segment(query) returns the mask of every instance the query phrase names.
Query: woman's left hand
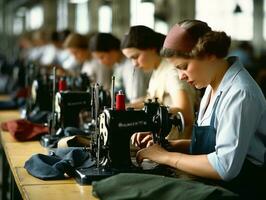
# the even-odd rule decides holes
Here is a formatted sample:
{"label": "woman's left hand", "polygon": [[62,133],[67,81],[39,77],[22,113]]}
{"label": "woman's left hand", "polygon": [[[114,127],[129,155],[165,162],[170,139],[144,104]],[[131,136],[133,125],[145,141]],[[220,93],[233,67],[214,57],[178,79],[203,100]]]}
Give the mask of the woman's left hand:
{"label": "woman's left hand", "polygon": [[153,145],[143,149],[139,150],[136,155],[136,160],[139,165],[142,163],[143,159],[148,159],[155,162],[159,164],[165,163],[166,157],[168,152],[159,145],[157,144],[155,144]]}

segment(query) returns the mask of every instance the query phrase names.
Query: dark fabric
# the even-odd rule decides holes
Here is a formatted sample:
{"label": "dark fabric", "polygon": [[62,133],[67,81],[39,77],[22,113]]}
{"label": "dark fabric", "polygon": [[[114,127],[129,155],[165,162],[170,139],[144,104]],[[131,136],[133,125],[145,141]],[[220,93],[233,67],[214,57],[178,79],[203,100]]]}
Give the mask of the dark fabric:
{"label": "dark fabric", "polygon": [[205,185],[205,184],[187,179],[181,178],[173,178],[156,175],[144,174],[126,173],[122,173],[111,177],[97,182],[92,182],[93,190],[93,195],[97,197],[102,200],[144,200],[152,200],[156,199],[169,200],[188,200],[190,199],[197,200],[210,199],[208,200],[227,199],[238,199],[238,196],[230,191],[216,186]]}
{"label": "dark fabric", "polygon": [[27,141],[31,140],[36,139],[41,135],[48,133],[48,127],[43,126],[43,125],[31,123],[30,121],[23,119],[19,119],[17,120],[13,120],[1,123],[1,126],[2,130],[10,132],[15,139],[19,141]]}
{"label": "dark fabric", "polygon": [[82,135],[89,135],[87,134],[79,128],[73,127],[66,127],[64,130],[64,135],[67,136]]}
{"label": "dark fabric", "polygon": [[89,152],[84,150],[80,148],[64,148],[62,149],[58,149],[53,152],[52,155],[34,154],[30,159],[25,162],[24,168],[33,176],[43,180],[57,180],[66,178],[65,174],[71,176],[74,169],[89,167],[95,163],[89,159],[91,157]]}
{"label": "dark fabric", "polygon": [[0,101],[0,110],[6,110],[17,109],[25,105],[25,99],[21,98],[19,99],[13,99],[2,101]]}
{"label": "dark fabric", "polygon": [[228,182],[218,182],[218,184],[240,195],[241,199],[246,200],[261,200],[266,199],[266,192],[265,188],[266,184],[266,168],[261,166],[257,166],[250,162],[250,161],[246,159],[240,172],[238,176],[232,180]]}
{"label": "dark fabric", "polygon": [[216,139],[216,130],[214,126],[215,114],[216,108],[219,100],[221,96],[222,92],[217,96],[217,97],[214,103],[213,109],[212,112],[211,121],[209,126],[199,126],[196,124],[194,124],[193,128],[191,141],[190,148],[190,154],[194,155],[203,154],[208,154],[215,151]]}

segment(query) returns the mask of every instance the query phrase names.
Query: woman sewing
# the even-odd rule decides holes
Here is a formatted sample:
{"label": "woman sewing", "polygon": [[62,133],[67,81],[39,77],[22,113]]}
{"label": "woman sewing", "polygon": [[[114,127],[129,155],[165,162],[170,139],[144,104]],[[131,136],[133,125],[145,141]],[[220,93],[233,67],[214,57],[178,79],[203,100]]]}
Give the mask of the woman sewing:
{"label": "woman sewing", "polygon": [[124,55],[131,60],[135,67],[142,69],[144,71],[152,71],[152,74],[149,83],[146,96],[135,101],[128,105],[128,107],[143,108],[145,100],[158,98],[159,103],[169,107],[172,113],[178,112],[182,112],[186,124],[184,133],[181,135],[176,133],[178,131],[173,131],[168,135],[168,139],[185,138],[191,138],[192,125],[194,121],[194,107],[196,99],[196,93],[193,87],[192,87],[184,81],[179,79],[178,72],[174,65],[160,55],[160,51],[162,47],[165,37],[163,34],[156,32],[148,27],[139,25],[140,26],[132,26],[129,31],[124,37],[121,44],[121,48]]}
{"label": "woman sewing", "polygon": [[[239,194],[242,199],[261,199],[260,195],[264,195],[263,190],[265,186],[266,130],[266,101],[259,87],[236,57],[230,57],[226,58],[230,45],[231,41],[230,37],[224,32],[218,32],[213,30],[204,22],[196,20],[185,20],[173,26],[165,40],[161,54],[169,59],[170,62],[174,64],[179,71],[179,77],[199,89],[206,87],[205,93],[201,101],[197,122],[194,126],[191,140],[177,140],[171,143],[176,152],[169,152],[156,144],[140,150],[137,154],[137,159],[140,164],[145,158],[177,169],[192,175],[213,181]],[[140,144],[147,141],[140,137],[135,137],[134,144]]]}

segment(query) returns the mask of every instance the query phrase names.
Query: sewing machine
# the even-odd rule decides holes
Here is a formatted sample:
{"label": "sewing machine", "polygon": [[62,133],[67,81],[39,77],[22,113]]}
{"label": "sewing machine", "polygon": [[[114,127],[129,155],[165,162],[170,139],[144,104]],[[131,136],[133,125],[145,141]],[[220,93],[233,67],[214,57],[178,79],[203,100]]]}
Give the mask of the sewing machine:
{"label": "sewing machine", "polygon": [[153,102],[150,101],[145,104],[144,110],[135,110],[131,109],[125,110],[106,109],[99,115],[99,131],[92,143],[92,159],[95,163],[93,166],[88,168],[75,170],[74,176],[78,183],[83,184],[90,184],[92,181],[97,180],[122,172],[143,172],[143,169],[132,164],[130,152],[130,138],[134,133],[148,131],[152,132],[154,142],[159,144],[164,147],[168,144],[165,138],[168,134],[173,126],[176,126],[181,134],[184,128],[184,122],[182,114],[178,113],[177,115],[173,116],[168,113],[167,107],[162,106],[161,107],[157,101]]}
{"label": "sewing machine", "polygon": [[[55,100],[54,111],[49,117],[48,122],[49,130],[50,128],[49,134],[43,136],[41,140],[41,144],[46,147],[56,146],[58,140],[65,136],[74,135],[78,132],[82,134],[90,135],[95,130],[95,124],[93,123],[93,119],[95,115],[94,112],[97,103],[98,110],[102,110],[104,106],[110,106],[110,100],[106,91],[105,91],[98,85],[91,88],[90,91],[67,91],[57,92],[55,96]],[[72,127],[73,132],[70,133],[69,128],[66,134],[66,128]],[[97,87],[97,97],[95,97],[95,87]]]}
{"label": "sewing machine", "polygon": [[[53,76],[52,76],[48,74],[40,74],[36,76],[36,78],[32,81],[31,90],[31,97],[32,107],[34,108],[38,107],[38,109],[42,111],[45,110],[52,111],[52,104]],[[70,76],[64,77],[66,86],[65,90],[72,91],[85,91],[87,90],[90,83],[89,79],[86,75],[82,74],[79,75],[81,76],[76,77],[72,77]],[[60,80],[58,79],[61,77],[55,77],[55,81],[56,85],[59,85]],[[56,86],[55,90],[55,92],[59,91],[59,90]]]}
{"label": "sewing machine", "polygon": [[52,109],[52,80],[46,75],[42,75],[44,76],[38,76],[38,78],[34,80],[33,81],[31,89],[31,96],[32,106],[33,108],[37,108],[42,111],[51,111]]}
{"label": "sewing machine", "polygon": [[91,107],[90,103],[91,101],[90,92],[82,91],[62,91],[64,92],[59,92],[56,94],[55,105],[55,110],[57,117],[58,127],[64,128],[69,127],[77,127],[77,129],[80,125],[80,120],[79,114],[83,111],[90,111],[90,107]]}

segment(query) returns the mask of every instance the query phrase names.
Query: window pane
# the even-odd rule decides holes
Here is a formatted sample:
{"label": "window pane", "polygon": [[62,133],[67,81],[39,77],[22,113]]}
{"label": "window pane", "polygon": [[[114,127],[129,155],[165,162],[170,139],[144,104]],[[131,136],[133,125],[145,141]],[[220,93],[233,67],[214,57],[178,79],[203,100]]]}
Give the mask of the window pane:
{"label": "window pane", "polygon": [[57,30],[59,30],[59,31],[67,28],[68,26],[68,2],[64,0],[58,0],[57,5]]}
{"label": "window pane", "polygon": [[155,21],[154,30],[156,31],[163,34],[167,34],[169,29],[169,28],[168,24],[164,21],[158,20]]}
{"label": "window pane", "polygon": [[[234,39],[239,40],[253,40],[253,0],[239,0],[235,1],[229,0],[196,0],[196,18],[203,21],[208,22],[209,26],[213,28],[213,30],[224,31]],[[241,7],[242,12],[234,13],[237,4]]]}
{"label": "window pane", "polygon": [[266,0],[264,0],[263,5],[264,10],[263,8],[264,11],[264,15],[263,24],[263,37],[266,41]]}
{"label": "window pane", "polygon": [[112,31],[112,10],[110,6],[106,5],[102,5],[99,9],[99,32],[106,32],[108,33]]}
{"label": "window pane", "polygon": [[88,10],[88,6],[87,2],[83,3],[78,3],[76,7],[76,31],[81,34],[85,34],[88,33],[89,29],[89,19]]}
{"label": "window pane", "polygon": [[27,29],[31,30],[38,29],[43,25],[44,18],[43,7],[39,6],[36,6],[32,8],[27,14],[26,19],[27,17],[26,21],[27,25]]}
{"label": "window pane", "polygon": [[13,33],[16,35],[18,35],[22,33],[23,31],[23,18],[19,17],[18,17],[14,19],[13,26]]}
{"label": "window pane", "polygon": [[131,19],[130,24],[131,26],[136,25],[144,25],[149,27],[153,29],[154,27],[154,13],[155,7],[154,9],[154,4],[149,2],[141,2],[141,0],[131,0],[130,3],[131,16],[130,19]]}

